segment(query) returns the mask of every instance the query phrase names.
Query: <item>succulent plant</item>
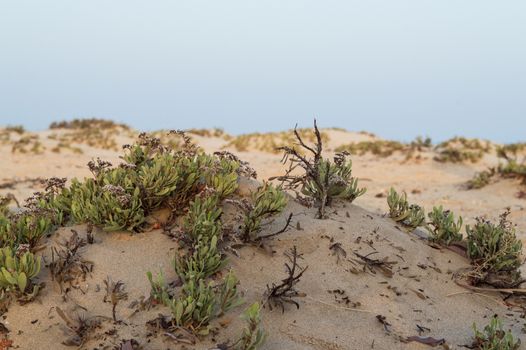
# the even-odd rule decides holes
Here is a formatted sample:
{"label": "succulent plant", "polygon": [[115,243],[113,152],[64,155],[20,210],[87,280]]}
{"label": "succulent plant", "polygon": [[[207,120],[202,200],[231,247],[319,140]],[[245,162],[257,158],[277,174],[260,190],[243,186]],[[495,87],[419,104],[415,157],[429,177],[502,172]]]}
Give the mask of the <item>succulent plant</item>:
{"label": "succulent plant", "polygon": [[425,214],[424,209],[419,206],[415,204],[409,204],[407,200],[407,195],[404,191],[400,196],[393,188],[391,188],[387,197],[387,201],[389,208],[389,215],[394,221],[398,222],[411,229],[414,229],[422,225],[425,221]]}
{"label": "succulent plant", "polygon": [[265,341],[265,334],[261,326],[261,315],[260,311],[261,309],[259,303],[256,302],[249,307],[243,314],[242,317],[245,321],[247,325],[243,330],[242,334],[240,338],[234,345],[234,349],[239,350],[255,350],[259,348]]}
{"label": "succulent plant", "polygon": [[193,253],[181,257],[177,255],[174,261],[174,267],[179,277],[184,281],[194,279],[198,280],[206,278],[214,274],[226,265],[226,261],[218,249],[217,244],[218,239],[216,234],[209,239],[203,238],[193,247]]}
{"label": "succulent plant", "polygon": [[7,217],[0,218],[0,243],[4,246],[8,246],[17,247],[22,244],[24,245],[28,245],[30,249],[36,247],[43,236],[50,231],[53,225],[49,213],[42,210],[27,210],[24,212],[10,215]]}
{"label": "succulent plant", "polygon": [[[310,135],[315,141],[314,146],[309,146],[303,141],[303,137],[297,129],[294,129],[294,135],[298,145],[302,147],[298,150],[293,146],[283,146],[278,149],[284,152],[283,161],[289,163],[289,168],[284,175],[270,178],[271,181],[275,179],[282,182],[284,189],[296,191],[299,199],[306,203],[313,201],[318,208],[317,218],[322,219],[326,218],[325,208],[330,205],[333,198],[341,198],[352,202],[354,200],[365,193],[365,189],[358,189],[358,182],[352,175],[352,162],[346,159],[348,153],[344,152],[336,154],[333,162],[322,157],[323,146],[323,137],[319,130],[315,119],[314,121],[314,132]],[[296,175],[295,170],[298,168],[304,168],[305,174]],[[302,194],[308,198],[302,198],[296,190],[300,189]]]}
{"label": "succulent plant", "polygon": [[270,183],[265,183],[263,186],[259,187],[257,191],[253,195],[253,202],[249,210],[245,215],[242,231],[242,239],[247,242],[255,240],[256,237],[261,228],[262,220],[267,217],[281,212],[285,208],[287,201],[285,195],[281,190]]}
{"label": "succulent plant", "polygon": [[32,279],[36,277],[39,274],[41,266],[41,260],[30,252],[28,251],[19,255],[16,251],[9,247],[0,248],[0,289],[7,292],[13,292],[18,295],[28,295],[35,296],[40,288],[32,283]]}
{"label": "succulent plant", "polygon": [[472,345],[468,348],[479,350],[519,350],[521,342],[520,339],[515,340],[512,333],[503,329],[502,321],[498,317],[494,316],[488,325],[486,325],[482,331],[478,330],[476,324],[473,324],[474,338]]}
{"label": "succulent plant", "polygon": [[187,214],[184,219],[183,224],[183,232],[190,237],[192,241],[197,242],[202,238],[209,239],[214,236],[219,236],[221,231],[221,225],[220,218],[222,211],[219,205],[217,195],[212,195],[208,196],[196,196],[191,204]]}
{"label": "succulent plant", "polygon": [[[317,165],[317,170],[318,178],[309,180],[305,184],[302,190],[303,194],[320,202],[325,197],[326,204],[329,204],[333,198],[341,198],[351,202],[366,192],[366,188],[358,188],[358,180],[352,176],[352,161],[345,159],[346,155],[342,153],[336,155],[334,163],[322,158]],[[324,187],[319,185],[324,183]]]}
{"label": "succulent plant", "polygon": [[467,252],[469,257],[477,268],[481,275],[478,279],[489,283],[504,285],[508,287],[515,285],[521,281],[519,268],[521,264],[522,242],[516,236],[514,226],[509,222],[507,218],[510,213],[509,209],[500,216],[500,220],[497,225],[489,221],[478,217],[475,226],[466,226],[468,247]]}
{"label": "succulent plant", "polygon": [[463,221],[461,216],[456,221],[453,213],[448,210],[444,211],[442,206],[432,208],[434,210],[428,214],[430,221],[427,228],[431,235],[430,240],[437,243],[448,245],[452,242],[462,240],[462,235],[460,232]]}

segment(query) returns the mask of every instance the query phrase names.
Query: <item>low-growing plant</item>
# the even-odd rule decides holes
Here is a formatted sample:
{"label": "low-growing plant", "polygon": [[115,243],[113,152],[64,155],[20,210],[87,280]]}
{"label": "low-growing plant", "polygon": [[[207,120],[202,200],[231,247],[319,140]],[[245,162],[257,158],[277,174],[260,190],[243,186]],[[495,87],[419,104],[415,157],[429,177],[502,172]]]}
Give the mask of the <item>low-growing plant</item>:
{"label": "low-growing plant", "polygon": [[193,253],[182,256],[176,256],[173,264],[176,272],[180,278],[184,281],[195,279],[196,280],[204,279],[214,274],[226,265],[226,261],[218,249],[217,244],[218,239],[216,234],[209,239],[205,238],[201,238],[193,248]]}
{"label": "low-growing plant", "polygon": [[474,271],[471,275],[474,284],[483,282],[497,286],[512,287],[517,285],[523,282],[518,269],[521,266],[522,242],[516,237],[514,225],[507,219],[510,213],[509,207],[500,217],[499,223],[495,225],[496,224],[478,217],[474,226],[466,226],[467,238],[468,245],[467,250],[468,255],[475,267]]}
{"label": "low-growing plant", "polygon": [[407,195],[404,191],[400,196],[393,188],[391,188],[387,197],[387,201],[389,208],[389,216],[397,222],[401,223],[405,226],[411,229],[414,229],[422,225],[425,221],[425,213],[423,209],[419,206],[415,204],[410,204],[407,200]]}
{"label": "low-growing plant", "polygon": [[[522,180],[522,184],[526,184],[526,143],[519,143],[515,144],[511,144],[499,147],[497,150],[497,156],[500,158],[505,160],[507,162],[504,164],[500,164],[498,168],[498,172],[504,177],[518,178]],[[523,159],[519,159],[522,153]]]}
{"label": "low-growing plant", "polygon": [[270,183],[266,183],[253,193],[253,203],[251,203],[245,215],[242,231],[242,240],[246,242],[254,241],[257,237],[257,233],[261,230],[262,221],[267,217],[280,213],[285,208],[287,201],[285,195],[281,190]]}
{"label": "low-growing plant", "polygon": [[30,249],[37,247],[42,237],[52,229],[52,220],[48,211],[37,209],[26,209],[28,210],[18,213],[9,215],[8,217],[0,218],[0,242],[2,246],[9,246],[17,248],[21,245],[26,245]]}
{"label": "low-growing plant", "polygon": [[397,152],[401,152],[405,150],[406,146],[398,141],[378,140],[374,140],[370,141],[363,141],[346,145],[340,146],[335,149],[336,152],[348,152],[352,155],[357,155],[361,156],[370,153],[377,156],[382,157],[388,157]]}
{"label": "low-growing plant", "polygon": [[218,197],[214,194],[206,196],[196,196],[191,204],[187,214],[184,219],[183,224],[183,231],[193,242],[197,242],[203,238],[209,240],[214,236],[220,237],[221,227],[220,217],[222,213],[222,210],[219,206]]}
{"label": "low-growing plant", "polygon": [[243,300],[239,296],[237,288],[239,281],[231,269],[224,278],[222,283],[219,288],[218,299],[217,304],[218,312],[218,316],[221,316],[229,310],[234,308],[243,304]]}
{"label": "low-growing plant", "polygon": [[462,235],[460,232],[463,221],[460,215],[456,221],[453,213],[448,210],[444,211],[442,206],[432,208],[434,210],[428,213],[428,217],[430,221],[426,227],[431,235],[429,238],[432,242],[448,245],[453,242],[462,240]]}
{"label": "low-growing plant", "polygon": [[[291,131],[281,131],[283,132],[263,133],[254,133],[241,135],[233,137],[228,144],[227,144],[222,148],[233,148],[239,152],[245,152],[250,150],[254,150],[272,153],[276,154],[280,152],[280,148],[285,147],[293,147],[296,141],[295,136],[291,136]],[[294,132],[301,136],[301,138],[310,142],[316,142],[316,136],[311,133],[309,129],[294,129]],[[329,137],[326,132],[320,132],[320,137],[323,142],[329,142]],[[300,154],[303,150],[299,150]]]}
{"label": "low-growing plant", "polygon": [[233,349],[240,350],[257,350],[265,341],[265,333],[261,325],[261,316],[260,305],[256,302],[249,307],[242,315],[243,320],[245,320],[246,324],[246,328],[243,329],[241,337],[238,340],[233,346]]}
{"label": "low-growing plant", "polygon": [[448,162],[459,163],[467,161],[474,163],[478,161],[487,153],[491,150],[491,144],[486,141],[481,141],[478,139],[469,139],[462,137],[456,137],[443,142],[436,146],[435,150],[439,153],[433,158],[437,161],[442,162]]}
{"label": "low-growing plant", "polygon": [[494,316],[488,325],[486,325],[482,331],[478,330],[476,324],[473,324],[474,338],[473,343],[469,348],[479,350],[519,350],[521,342],[520,339],[515,340],[512,333],[503,329],[502,321],[496,316]]}
{"label": "low-growing plant", "polygon": [[491,180],[497,175],[497,171],[496,169],[492,167],[477,173],[466,183],[466,187],[468,190],[475,189],[479,189],[484,187],[491,183]]}
{"label": "low-growing plant", "polygon": [[183,285],[181,295],[171,298],[168,293],[164,293],[163,303],[170,308],[174,317],[174,323],[178,326],[182,327],[198,335],[207,335],[209,332],[209,322],[230,309],[239,305],[239,298],[237,290],[237,280],[233,274],[229,273],[220,288],[220,292],[216,290],[212,283],[206,283],[204,279],[197,280],[193,278],[185,281]]}
{"label": "low-growing plant", "polygon": [[169,300],[170,296],[163,273],[160,271],[156,276],[155,280],[153,279],[153,275],[149,270],[147,273],[147,277],[150,283],[151,289],[150,295],[150,299],[158,303],[164,303],[164,301]]}
{"label": "low-growing plant", "polygon": [[99,175],[99,180],[87,179],[83,183],[73,180],[72,189],[74,189],[73,197],[71,207],[71,212],[73,219],[77,222],[88,222],[102,227],[105,231],[128,230],[130,231],[139,230],[145,219],[144,211],[141,200],[141,192],[139,187],[135,187],[132,181],[127,175],[124,170],[120,168],[116,168],[109,171],[104,171],[104,175]]}
{"label": "low-growing plant", "polygon": [[[366,193],[364,188],[359,189],[357,181],[352,175],[352,162],[346,159],[347,154],[343,153],[337,154],[332,162],[322,157],[323,144],[322,143],[322,137],[317,126],[316,121],[314,121],[314,133],[316,140],[314,147],[311,147],[305,144],[301,136],[295,128],[294,133],[298,143],[308,155],[304,155],[294,147],[283,147],[279,148],[284,152],[284,162],[289,161],[290,166],[285,175],[272,178],[270,180],[276,179],[286,186],[283,188],[295,191],[298,197],[302,198],[296,189],[300,188],[302,194],[308,198],[313,199],[318,209],[317,218],[326,218],[326,206],[331,204],[332,199],[337,198],[341,198],[351,202],[358,197]],[[303,168],[306,173],[299,175],[295,175],[294,172],[297,168]],[[308,156],[309,154],[313,156],[312,160]]]}
{"label": "low-growing plant", "polygon": [[39,290],[39,286],[35,284],[32,280],[39,274],[41,266],[41,260],[32,253],[28,251],[22,253],[13,249],[10,247],[0,248],[0,289],[5,292],[12,293],[17,297],[23,297],[27,300],[31,299],[36,296]]}

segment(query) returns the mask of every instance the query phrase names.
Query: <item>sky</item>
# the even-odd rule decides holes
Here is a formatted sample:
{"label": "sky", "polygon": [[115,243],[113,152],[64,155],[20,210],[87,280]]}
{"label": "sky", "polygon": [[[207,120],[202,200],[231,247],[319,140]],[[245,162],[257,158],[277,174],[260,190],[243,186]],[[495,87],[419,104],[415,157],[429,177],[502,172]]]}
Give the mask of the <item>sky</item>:
{"label": "sky", "polygon": [[162,0],[142,1],[0,0],[0,125],[21,124],[31,130],[45,129],[53,121],[76,118],[95,117],[113,119],[141,129],[221,127],[233,134],[289,129],[296,124],[307,128],[316,117],[320,126],[370,131],[390,139],[409,140],[418,135],[430,136],[439,141],[457,135],[485,138],[504,143],[526,140],[526,1],[446,0],[258,0]]}

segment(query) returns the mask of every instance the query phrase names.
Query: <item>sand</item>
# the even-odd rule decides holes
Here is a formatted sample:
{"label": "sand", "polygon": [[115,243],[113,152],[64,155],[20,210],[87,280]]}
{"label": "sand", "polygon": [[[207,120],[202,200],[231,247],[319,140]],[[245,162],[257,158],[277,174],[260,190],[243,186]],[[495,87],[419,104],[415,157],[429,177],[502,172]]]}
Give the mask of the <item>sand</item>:
{"label": "sand", "polygon": [[[56,312],[57,307],[72,315],[76,313],[104,318],[103,325],[82,348],[89,349],[120,349],[125,340],[136,339],[142,349],[212,349],[216,344],[235,339],[244,324],[238,317],[250,303],[262,300],[266,285],[285,277],[285,253],[295,245],[302,256],[301,265],[308,268],[296,287],[305,295],[297,299],[300,307],[288,304],[284,313],[278,308],[263,310],[263,324],[268,336],[264,349],[426,349],[426,345],[402,342],[405,338],[419,335],[418,325],[427,329],[421,336],[445,339],[450,349],[460,349],[471,342],[472,324],[485,325],[493,314],[498,314],[517,337],[522,338],[523,321],[520,310],[507,307],[498,293],[472,293],[454,283],[452,274],[469,265],[468,260],[453,251],[428,246],[421,229],[409,234],[384,215],[387,211],[386,198],[377,196],[392,187],[407,191],[411,202],[419,203],[428,210],[439,204],[463,216],[468,225],[479,215],[495,218],[509,205],[520,239],[526,240],[525,200],[515,197],[521,186],[514,180],[503,180],[479,190],[466,191],[462,186],[475,172],[498,162],[493,154],[474,164],[444,164],[433,161],[430,153],[423,153],[420,160],[407,162],[398,154],[384,159],[369,155],[353,157],[354,173],[369,190],[351,205],[336,201],[329,210],[330,220],[315,220],[315,208],[306,208],[290,199],[286,210],[265,227],[263,234],[277,231],[283,226],[289,213],[294,213],[292,228],[267,243],[273,252],[250,246],[239,248],[239,256],[229,254],[229,264],[240,280],[245,305],[231,311],[212,324],[218,332],[194,345],[178,343],[169,337],[152,331],[144,324],[167,310],[160,306],[134,313],[131,303],[149,296],[150,288],[145,272],[163,270],[168,281],[176,277],[170,262],[178,248],[178,243],[158,230],[137,234],[95,232],[95,242],[81,249],[83,259],[94,261],[94,267],[78,289],[73,289],[64,300],[56,283],[52,281],[47,267],[40,274],[39,280],[46,283],[36,301],[23,306],[12,304],[2,320],[16,349],[70,349],[62,343],[66,338],[63,321]],[[75,154],[67,150],[56,153],[50,151],[53,141],[46,138],[48,132],[40,132],[40,140],[48,149],[41,155],[11,153],[10,144],[1,145],[0,184],[19,179],[56,176],[69,178],[88,176],[87,162],[96,156],[118,163],[118,152],[79,145],[83,154]],[[281,174],[284,168],[279,155],[259,151],[239,152],[233,151],[257,169],[260,180]],[[104,280],[108,277],[124,282],[128,298],[117,306],[117,325],[111,319],[111,304],[104,303]],[[375,252],[374,257],[392,262],[392,278],[377,271],[355,272],[362,268],[354,252],[363,255]],[[327,129],[330,139],[327,145],[328,154],[339,145],[371,137],[361,134]],[[0,194],[11,193],[21,200],[40,188],[36,183],[22,182],[11,187],[1,189]],[[207,153],[221,149],[228,142],[221,138],[192,136]],[[49,238],[49,246],[71,235],[71,228],[61,228]],[[339,242],[346,255],[338,258],[329,247]],[[382,314],[390,325],[386,330],[376,316]],[[83,237],[86,233],[86,226],[72,227]],[[131,143],[132,139],[123,135],[118,141]],[[49,250],[41,252],[49,264]]]}

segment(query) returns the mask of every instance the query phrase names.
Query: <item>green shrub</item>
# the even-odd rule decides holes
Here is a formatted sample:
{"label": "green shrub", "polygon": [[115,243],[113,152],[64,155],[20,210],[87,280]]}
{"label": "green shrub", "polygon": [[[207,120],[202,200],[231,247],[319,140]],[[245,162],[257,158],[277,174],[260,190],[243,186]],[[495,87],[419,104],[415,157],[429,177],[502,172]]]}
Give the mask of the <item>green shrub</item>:
{"label": "green shrub", "polygon": [[220,218],[222,211],[219,205],[218,197],[214,194],[209,196],[196,196],[191,204],[187,214],[184,219],[183,224],[183,230],[184,234],[189,236],[193,242],[198,242],[201,238],[210,239],[214,236],[220,236],[221,230],[221,225]]}
{"label": "green shrub", "polygon": [[407,194],[403,191],[401,196],[391,187],[387,197],[387,201],[389,208],[389,216],[396,221],[402,221],[407,217],[409,208],[409,204],[407,200]]}
{"label": "green shrub", "polygon": [[474,163],[478,161],[487,153],[491,150],[491,146],[489,142],[484,142],[477,139],[469,139],[462,137],[455,137],[436,146],[438,154],[433,158],[437,161],[442,162],[449,162],[458,163],[468,161]]}
{"label": "green shrub", "polygon": [[404,191],[401,196],[391,187],[387,198],[387,202],[389,207],[389,216],[395,221],[400,223],[409,228],[414,229],[419,226],[423,224],[425,220],[425,213],[423,209],[419,206],[415,204],[409,204],[407,200],[407,195]]}
{"label": "green shrub", "polygon": [[234,193],[238,187],[238,176],[237,172],[240,166],[238,162],[223,158],[219,159],[215,159],[212,166],[206,176],[206,182],[209,187],[213,188],[218,196],[222,199]]}
{"label": "green shrub", "polygon": [[35,248],[45,234],[49,232],[52,227],[52,222],[49,213],[43,210],[27,210],[17,214],[13,214],[6,217],[0,218],[0,242],[2,246],[18,247],[20,245],[26,245],[31,249]]}
{"label": "green shrub", "polygon": [[448,210],[444,211],[441,205],[440,207],[434,207],[432,212],[427,213],[430,220],[428,227],[426,226],[431,235],[430,240],[437,243],[448,245],[453,242],[462,240],[462,235],[460,232],[463,222],[462,217],[458,217],[457,221],[455,222],[454,214]]}
{"label": "green shrub", "polygon": [[494,316],[491,320],[489,324],[484,327],[483,331],[479,331],[476,326],[476,324],[473,324],[474,340],[470,348],[480,350],[519,350],[521,342],[519,338],[516,342],[511,331],[504,331],[501,320]]}
{"label": "green shrub", "polygon": [[468,249],[468,255],[472,262],[476,267],[480,275],[475,282],[483,281],[487,283],[497,284],[514,285],[521,281],[519,268],[521,264],[522,244],[515,234],[515,227],[509,222],[507,218],[510,213],[509,209],[501,215],[499,223],[496,225],[491,222],[478,217],[476,223],[473,227],[466,226]]}
{"label": "green shrub", "polygon": [[497,173],[497,171],[493,168],[489,168],[489,169],[476,173],[473,177],[473,178],[468,181],[466,185],[467,189],[479,189],[484,187],[490,183],[492,179]]}
{"label": "green shrub", "polygon": [[41,266],[41,260],[30,252],[26,251],[25,253],[21,254],[9,247],[0,248],[0,289],[5,292],[9,292],[13,293],[17,296],[29,296],[34,297],[38,293],[39,287],[32,282],[32,279],[36,277],[39,274]]}
{"label": "green shrub", "polygon": [[[75,188],[71,206],[71,211],[73,219],[77,222],[87,222],[100,226],[106,231],[128,230],[130,231],[139,230],[145,220],[145,216],[141,200],[141,192],[139,187],[134,187],[132,181],[123,175],[124,181],[116,181],[115,176],[117,172],[123,173],[123,169],[116,168],[105,173],[109,176],[103,175],[99,180],[87,179],[83,183],[79,183],[73,180],[72,188]],[[122,183],[125,187],[120,186],[118,182]],[[112,181],[118,184],[111,184]]]}
{"label": "green shrub", "polygon": [[138,167],[137,172],[137,181],[142,191],[141,198],[142,205],[147,212],[154,210],[160,207],[166,199],[172,195],[177,189],[181,181],[180,174],[177,170],[177,162],[174,156],[165,152],[153,158],[149,164]]}
{"label": "green shrub", "polygon": [[260,304],[256,302],[249,307],[244,313],[242,317],[246,322],[247,326],[243,330],[242,334],[240,338],[234,345],[234,349],[239,350],[256,350],[264,343],[265,339],[265,334],[261,326]]}
{"label": "green shrub", "polygon": [[150,283],[151,289],[150,295],[150,299],[151,299],[159,303],[164,303],[164,301],[170,299],[170,294],[168,293],[168,289],[162,271],[157,274],[155,281],[154,282],[152,273],[149,270],[147,273],[147,277]]}
{"label": "green shrub", "polygon": [[257,238],[257,234],[261,229],[262,220],[266,217],[280,213],[285,208],[287,201],[284,193],[278,188],[269,183],[266,183],[253,193],[253,202],[249,210],[245,213],[244,222],[242,230],[242,239],[246,242],[253,241]]}
{"label": "green shrub", "polygon": [[[346,159],[348,153],[344,152],[336,154],[333,162],[323,158],[322,154],[323,146],[322,136],[317,126],[316,121],[314,121],[314,132],[310,136],[316,140],[314,146],[309,146],[304,143],[302,135],[295,128],[294,133],[297,143],[302,148],[298,150],[294,147],[285,146],[278,148],[284,152],[284,161],[289,163],[289,168],[285,175],[271,178],[270,180],[276,179],[284,184],[284,189],[296,191],[299,189],[307,198],[301,198],[298,193],[299,199],[305,202],[310,199],[314,200],[315,204],[318,208],[317,218],[326,218],[326,206],[330,205],[333,198],[342,198],[352,202],[355,199],[365,193],[365,189],[358,189],[357,181],[352,175],[352,162]],[[299,168],[303,168],[306,173],[298,175],[294,171]],[[309,156],[313,156],[312,160]]]}
{"label": "green shrub", "polygon": [[358,180],[352,176],[352,160],[346,161],[344,154],[338,154],[335,158],[334,164],[322,158],[317,165],[317,170],[318,178],[309,180],[305,184],[302,190],[302,194],[320,201],[325,197],[328,205],[333,198],[340,198],[352,202],[357,198],[366,192],[366,188],[358,188]]}
{"label": "green shrub", "polygon": [[348,145],[339,146],[334,150],[337,152],[348,152],[353,155],[358,155],[362,156],[368,153],[381,157],[388,157],[397,152],[401,152],[406,150],[406,145],[403,144],[397,141],[379,140],[375,140],[371,141],[363,141],[356,143],[352,143]]}
{"label": "green shrub", "polygon": [[206,278],[214,274],[226,265],[226,261],[223,258],[217,247],[217,243],[218,237],[215,235],[209,239],[205,238],[201,238],[193,248],[193,253],[181,257],[177,255],[174,261],[174,267],[179,277],[184,281],[192,279],[198,280]]}
{"label": "green shrub", "polygon": [[181,294],[175,297],[170,297],[168,293],[161,293],[163,297],[163,303],[170,308],[174,318],[174,323],[178,326],[183,327],[198,335],[207,335],[209,332],[209,325],[210,321],[232,308],[238,306],[240,303],[237,290],[237,280],[233,274],[229,273],[220,287],[221,291],[217,292],[215,287],[211,283],[207,283],[202,279],[197,280],[193,278],[185,281],[182,288]]}

